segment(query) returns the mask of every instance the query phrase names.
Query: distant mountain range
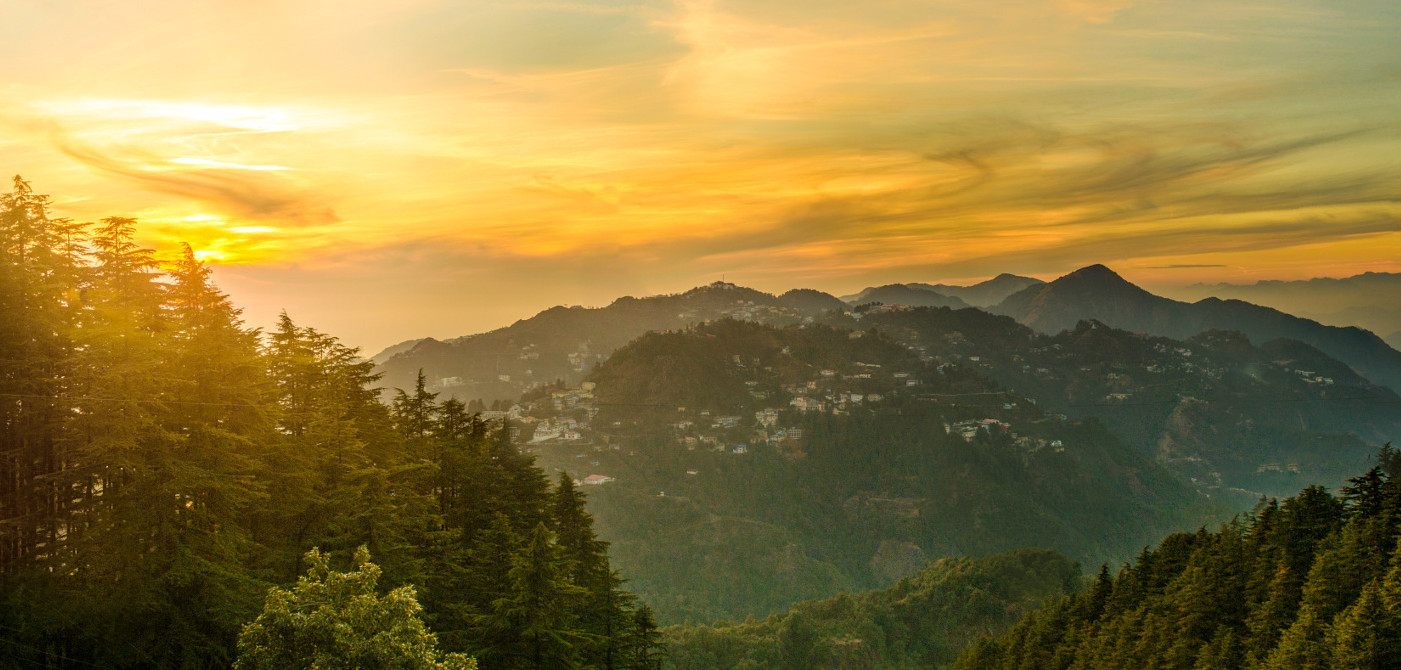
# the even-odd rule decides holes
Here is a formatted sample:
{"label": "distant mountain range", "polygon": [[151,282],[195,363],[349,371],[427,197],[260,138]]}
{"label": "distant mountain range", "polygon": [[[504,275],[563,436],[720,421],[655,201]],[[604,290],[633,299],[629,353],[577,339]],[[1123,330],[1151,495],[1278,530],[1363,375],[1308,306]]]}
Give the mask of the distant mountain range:
{"label": "distant mountain range", "polygon": [[932,289],[912,284],[891,284],[878,287],[870,287],[846,299],[847,303],[853,305],[876,303],[917,307],[942,307],[961,308],[970,306],[964,300],[938,292]]}
{"label": "distant mountain range", "polygon": [[1401,353],[1370,331],[1354,327],[1336,327],[1239,300],[1224,300],[1214,297],[1188,303],[1157,296],[1129,282],[1101,264],[1078,270],[1047,284],[1033,286],[1008,297],[989,311],[1012,317],[1040,332],[1053,333],[1072,328],[1081,320],[1094,319],[1118,328],[1179,339],[1184,339],[1210,329],[1239,331],[1258,344],[1283,337],[1304,342],[1347,364],[1372,381],[1401,390]]}
{"label": "distant mountain range", "polygon": [[1038,279],[1004,273],[992,279],[968,286],[922,283],[894,284],[867,288],[855,294],[844,296],[840,299],[852,305],[874,302],[915,306],[948,307],[954,308],[967,306],[986,307],[997,304],[1012,294],[1043,282]]}
{"label": "distant mountain range", "polygon": [[971,288],[909,283],[870,288],[844,300],[804,288],[777,295],[719,282],[674,295],[620,299],[602,308],[555,307],[496,331],[444,341],[425,339],[402,343],[376,356],[386,387],[410,388],[421,368],[434,391],[464,399],[504,400],[546,469],[614,477],[589,498],[602,538],[612,542],[617,565],[667,622],[774,612],[795,601],[891,583],[930,556],[986,554],[1031,545],[1053,548],[1090,564],[1124,559],[1151,534],[1204,522],[1214,513],[1245,508],[1260,496],[1314,483],[1337,486],[1401,427],[1401,399],[1388,386],[1401,389],[1401,354],[1364,329],[1334,327],[1238,300],[1207,298],[1191,304],[1151,294],[1102,266],[1089,266],[1048,283],[1007,274]]}
{"label": "distant mountain range", "polygon": [[411,388],[420,369],[426,374],[429,390],[464,399],[502,400],[515,398],[526,390],[559,380],[574,384],[618,348],[646,332],[684,329],[691,324],[725,317],[778,325],[798,323],[846,305],[832,295],[809,289],[795,289],[778,296],[723,282],[717,282],[682,293],[641,298],[623,297],[603,308],[555,307],[501,329],[444,341],[429,338],[401,343],[373,356],[386,388]]}
{"label": "distant mountain range", "polygon": [[1335,487],[1364,463],[1375,446],[1401,435],[1401,396],[1358,375],[1352,368],[1305,343],[1281,338],[1255,346],[1237,331],[1207,330],[1182,341],[1114,328],[1090,319],[1053,335],[1038,334],[1014,320],[973,309],[956,310],[923,308],[866,312],[859,327],[880,331],[940,362],[969,367],[997,381],[1005,389],[1034,399],[1042,409],[1075,417],[1092,416],[1182,477],[1208,490],[1255,499],[1262,495],[1280,495],[1315,482]]}
{"label": "distant mountain range", "polygon": [[1087,564],[1115,563],[1140,547],[1145,527],[1194,527],[1208,520],[1207,500],[1227,514],[1302,483],[1339,487],[1401,424],[1401,398],[1305,343],[1279,339],[1256,347],[1236,332],[1208,331],[1183,341],[1124,331],[1090,320],[1051,336],[977,309],[884,307],[846,313],[833,311],[804,326],[779,328],[725,319],[679,332],[646,334],[618,350],[587,377],[590,386],[532,396],[518,414],[578,417],[579,439],[536,447],[541,466],[575,474],[603,473],[617,480],[592,493],[589,503],[617,566],[666,622],[701,621],[779,610],[785,602],[891,583],[931,556],[976,555],[1022,546],[1051,547]]}
{"label": "distant mountain range", "polygon": [[[506,400],[553,380],[576,382],[615,350],[645,332],[673,330],[725,316],[775,325],[791,324],[871,302],[896,305],[960,308],[972,305],[1012,317],[1045,334],[1072,328],[1081,320],[1093,319],[1118,328],[1183,339],[1207,329],[1238,330],[1258,343],[1284,338],[1305,342],[1342,361],[1375,382],[1401,389],[1401,331],[1390,334],[1387,341],[1361,328],[1329,326],[1260,305],[1211,297],[1190,304],[1156,295],[1130,283],[1101,264],[1081,269],[1049,283],[1008,273],[971,286],[917,283],[876,286],[842,298],[811,289],[795,289],[778,296],[718,281],[683,293],[640,298],[624,297],[603,308],[555,307],[502,329],[441,341],[430,338],[402,342],[373,356],[387,388],[408,388],[422,368],[432,390],[465,399]],[[1261,283],[1251,290],[1306,286],[1322,292],[1344,286],[1355,292],[1369,286],[1390,287],[1399,275],[1372,273],[1343,280]],[[1385,312],[1381,306],[1365,310]]]}
{"label": "distant mountain range", "polygon": [[1250,284],[1196,284],[1169,292],[1169,297],[1192,301],[1207,297],[1232,298],[1267,306],[1334,326],[1359,326],[1381,335],[1394,348],[1401,349],[1401,273],[1368,272],[1344,278],[1316,278],[1308,280],[1290,281],[1269,280]]}

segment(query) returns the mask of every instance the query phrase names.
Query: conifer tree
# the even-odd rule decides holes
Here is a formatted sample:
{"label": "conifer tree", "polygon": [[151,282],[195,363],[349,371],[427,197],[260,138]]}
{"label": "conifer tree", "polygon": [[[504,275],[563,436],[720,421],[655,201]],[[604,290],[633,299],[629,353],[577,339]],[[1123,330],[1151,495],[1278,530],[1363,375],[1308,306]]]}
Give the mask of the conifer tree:
{"label": "conifer tree", "polygon": [[493,617],[496,621],[496,627],[505,637],[500,643],[509,666],[535,670],[573,666],[578,656],[576,645],[584,636],[573,627],[573,604],[585,591],[567,580],[567,567],[550,532],[543,522],[536,526],[520,552],[514,559],[508,577],[511,588],[507,595],[493,603]]}
{"label": "conifer tree", "polygon": [[[655,667],[657,628],[622,587],[572,481],[553,492],[545,475],[514,443],[507,422],[485,422],[455,398],[438,402],[421,373],[412,394],[400,392],[389,407],[380,402],[373,365],[329,335],[297,324],[284,312],[267,338],[249,327],[188,244],[165,267],[135,241],[135,220],[113,216],[91,226],[49,217],[48,200],[17,179],[12,194],[0,196],[0,381],[0,627],[0,668],[76,663],[84,667],[229,667],[240,625],[256,614],[259,592],[297,577],[308,545],[343,553],[363,544],[378,557],[384,582],[424,584],[425,617],[443,633],[444,648],[483,650],[496,667]],[[328,554],[314,554],[312,569],[329,583]],[[274,665],[296,665],[290,658],[272,655]]]}
{"label": "conifer tree", "polygon": [[392,413],[397,425],[403,434],[415,441],[424,441],[434,429],[434,418],[438,409],[435,400],[439,394],[426,392],[426,379],[421,368],[417,374],[414,391],[410,394],[398,388],[392,403]]}
{"label": "conifer tree", "polygon": [[1356,601],[1345,610],[1339,614],[1329,632],[1327,643],[1330,653],[1329,667],[1335,670],[1369,670],[1398,667],[1401,662],[1401,652],[1397,616],[1387,608],[1380,593],[1381,588],[1378,581],[1374,581],[1366,586]]}
{"label": "conifer tree", "polygon": [[65,531],[59,518],[71,499],[60,475],[70,461],[59,445],[61,425],[66,411],[60,398],[65,392],[73,350],[70,338],[78,304],[78,281],[83,259],[68,238],[81,232],[81,227],[49,216],[49,197],[35,194],[28,182],[16,175],[11,193],[0,196],[0,433],[0,559],[0,571],[10,570],[42,546],[54,548]]}
{"label": "conifer tree", "polygon": [[626,644],[626,648],[629,655],[627,667],[636,670],[660,670],[664,659],[661,635],[658,630],[652,610],[645,605],[633,611]]}

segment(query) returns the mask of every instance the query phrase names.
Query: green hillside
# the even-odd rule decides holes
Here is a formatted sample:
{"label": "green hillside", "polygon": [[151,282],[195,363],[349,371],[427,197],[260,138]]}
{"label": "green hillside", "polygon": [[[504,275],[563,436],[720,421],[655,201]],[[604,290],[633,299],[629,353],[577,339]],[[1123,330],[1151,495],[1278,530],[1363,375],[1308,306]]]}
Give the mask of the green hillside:
{"label": "green hillside", "polygon": [[852,668],[910,669],[936,667],[951,662],[959,651],[983,635],[1003,631],[1031,610],[1076,589],[1080,582],[1078,566],[1050,551],[1026,549],[982,558],[940,559],[886,589],[807,602],[757,621],[673,627],[664,630],[669,666],[681,670],[784,668],[822,670]]}
{"label": "green hillside", "polygon": [[[677,333],[649,334],[621,350],[591,375],[591,406],[577,409],[582,440],[533,446],[543,466],[576,474],[604,473],[615,480],[591,490],[588,502],[617,565],[664,622],[701,621],[766,614],[797,600],[889,585],[934,557],[990,554],[1030,546],[1047,547],[1086,562],[1120,560],[1163,532],[1191,525],[1220,510],[1097,423],[1054,418],[969,367],[934,363],[883,335],[816,326],[779,328],[722,320]],[[553,411],[534,403],[537,420]]]}
{"label": "green hillside", "polygon": [[835,326],[875,328],[937,362],[964,365],[1035,401],[1042,410],[1072,417],[1091,416],[1166,467],[1204,490],[1247,503],[1262,494],[1284,494],[1314,482],[1334,486],[1365,465],[1371,447],[1401,432],[1401,399],[1390,389],[1373,384],[1342,363],[1307,344],[1291,340],[1275,340],[1256,345],[1239,333],[1208,330],[1183,341],[1130,332],[1089,320],[1053,335],[1040,335],[1014,321],[975,310],[913,309],[867,312],[859,323],[839,316],[826,319]]}
{"label": "green hillside", "polygon": [[957,667],[970,670],[1079,668],[1290,669],[1392,668],[1401,666],[1401,553],[1396,552],[1401,499],[1397,452],[1387,447],[1381,453],[1381,465],[1354,479],[1336,495],[1313,486],[1282,502],[1271,500],[1216,532],[1175,533],[1116,572],[1106,568],[1088,589],[1033,614],[1004,635],[979,643],[959,660]]}

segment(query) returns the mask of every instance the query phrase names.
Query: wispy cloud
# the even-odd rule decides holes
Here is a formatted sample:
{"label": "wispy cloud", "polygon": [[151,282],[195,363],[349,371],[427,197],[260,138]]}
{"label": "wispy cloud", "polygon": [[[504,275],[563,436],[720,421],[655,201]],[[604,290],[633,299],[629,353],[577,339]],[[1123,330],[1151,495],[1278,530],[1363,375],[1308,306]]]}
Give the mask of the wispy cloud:
{"label": "wispy cloud", "polygon": [[[186,235],[223,254],[218,262],[304,268],[277,275],[325,298],[337,278],[381,270],[395,281],[354,280],[367,296],[406,291],[417,276],[458,277],[458,286],[509,276],[472,295],[485,314],[571,286],[571,302],[612,291],[675,290],[714,275],[843,290],[868,283],[990,276],[1002,271],[1053,274],[1089,263],[1117,261],[1144,271],[1226,280],[1250,266],[1303,275],[1318,266],[1398,269],[1401,161],[1401,68],[1394,45],[1399,20],[1367,0],[1306,1],[1283,7],[1231,1],[1019,0],[991,3],[970,0],[570,0],[515,3],[396,0],[199,4],[62,0],[6,7],[0,26],[0,62],[9,74],[0,98],[5,156],[77,216],[140,215],[157,243]],[[432,283],[424,298],[456,299],[453,287]],[[65,44],[65,58],[47,58],[53,44]]]}
{"label": "wispy cloud", "polygon": [[249,170],[244,166],[219,165],[216,161],[195,162],[192,167],[170,167],[172,162],[131,150],[123,154],[82,143],[55,132],[54,143],[63,153],[94,169],[152,191],[188,198],[206,204],[215,210],[250,220],[274,220],[282,224],[301,225],[322,225],[339,220],[332,208],[321,198],[285,175],[270,171]]}

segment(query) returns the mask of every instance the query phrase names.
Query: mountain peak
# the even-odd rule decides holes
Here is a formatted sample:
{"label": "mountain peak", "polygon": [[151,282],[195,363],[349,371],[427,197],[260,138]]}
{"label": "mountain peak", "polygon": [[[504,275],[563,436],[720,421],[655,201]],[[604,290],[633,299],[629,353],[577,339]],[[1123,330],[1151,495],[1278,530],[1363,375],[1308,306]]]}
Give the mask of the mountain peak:
{"label": "mountain peak", "polygon": [[1049,290],[1063,292],[1068,291],[1075,294],[1088,293],[1119,296],[1119,299],[1125,299],[1131,296],[1141,299],[1161,299],[1124,278],[1103,264],[1095,264],[1081,268],[1063,276],[1046,285]]}
{"label": "mountain peak", "polygon": [[1095,264],[1081,268],[1062,277],[1058,281],[1070,279],[1091,279],[1103,281],[1112,281],[1125,283],[1129,283],[1119,275],[1103,264]]}
{"label": "mountain peak", "polygon": [[1048,284],[1034,285],[1010,296],[995,308],[995,312],[1010,316],[1039,331],[1053,333],[1074,328],[1081,320],[1094,319],[1119,328],[1126,323],[1150,322],[1162,317],[1160,313],[1172,309],[1173,301],[1155,295],[1133,284],[1102,264],[1094,264],[1069,273]]}

